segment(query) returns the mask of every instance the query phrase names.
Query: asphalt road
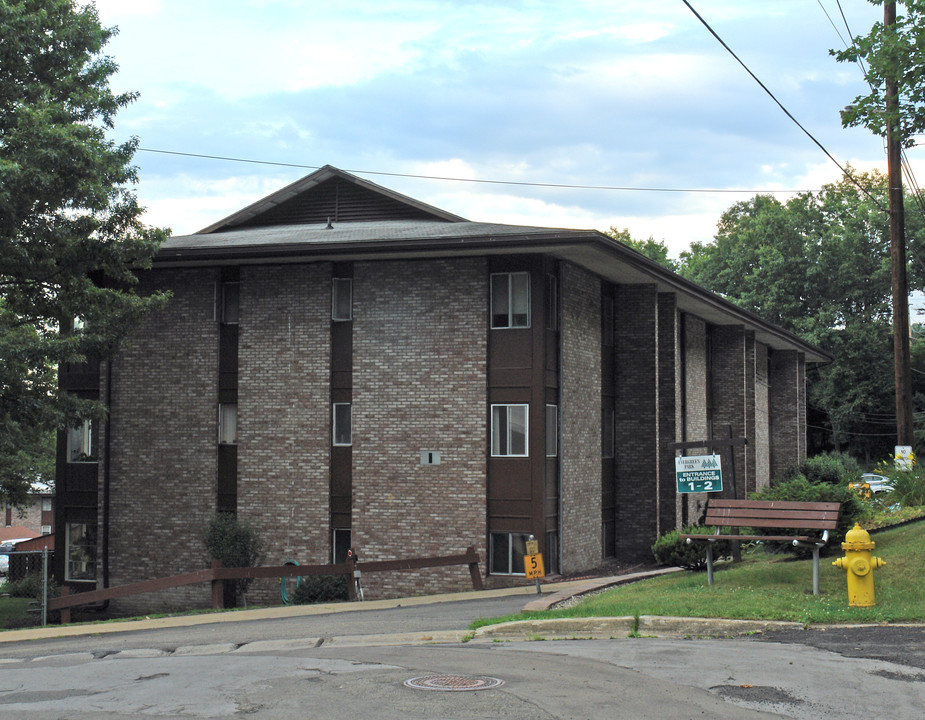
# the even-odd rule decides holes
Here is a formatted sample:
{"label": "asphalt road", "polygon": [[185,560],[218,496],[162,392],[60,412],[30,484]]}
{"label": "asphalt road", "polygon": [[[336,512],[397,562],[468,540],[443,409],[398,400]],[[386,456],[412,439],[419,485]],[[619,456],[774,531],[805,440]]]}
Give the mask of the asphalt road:
{"label": "asphalt road", "polygon": [[[108,720],[116,718],[251,718],[258,720],[381,718],[523,718],[731,719],[880,717],[895,720],[921,720],[925,715],[925,628],[894,626],[778,631],[737,639],[616,638],[609,640],[526,641],[374,645],[365,641],[381,634],[465,629],[474,618],[506,614],[520,608],[528,598],[518,596],[291,618],[253,620],[0,644],[0,717],[21,720]],[[490,689],[449,692],[407,687],[404,683],[432,675],[467,686],[495,679],[502,684]]]}

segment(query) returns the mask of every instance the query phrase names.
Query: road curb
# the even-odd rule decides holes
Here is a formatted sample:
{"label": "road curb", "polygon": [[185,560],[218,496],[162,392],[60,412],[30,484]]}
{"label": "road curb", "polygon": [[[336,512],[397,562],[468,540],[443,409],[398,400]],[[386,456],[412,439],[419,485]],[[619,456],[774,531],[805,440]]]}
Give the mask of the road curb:
{"label": "road curb", "polygon": [[476,632],[473,641],[493,641],[575,639],[612,639],[632,636],[649,637],[733,637],[756,634],[770,630],[799,630],[804,628],[803,624],[795,622],[654,616],[625,617],[564,618],[515,621],[480,627]]}

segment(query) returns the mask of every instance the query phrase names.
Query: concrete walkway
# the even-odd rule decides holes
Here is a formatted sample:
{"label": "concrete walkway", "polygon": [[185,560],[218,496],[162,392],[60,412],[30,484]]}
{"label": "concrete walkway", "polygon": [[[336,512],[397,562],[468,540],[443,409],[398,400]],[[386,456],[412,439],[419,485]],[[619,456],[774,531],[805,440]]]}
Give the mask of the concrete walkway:
{"label": "concrete walkway", "polygon": [[[99,635],[126,632],[272,619],[369,611],[437,604],[506,596],[524,598],[523,611],[544,611],[570,598],[615,586],[678,571],[680,568],[667,568],[614,576],[589,578],[541,584],[539,596],[534,586],[529,586],[357,602],[281,606],[129,620],[40,627],[0,632],[0,644],[43,639]],[[655,616],[628,616],[524,620],[485,626],[473,631],[467,629],[368,634],[324,638],[324,645],[346,647],[551,639],[608,639],[632,636],[701,638],[742,636],[772,630],[796,630],[804,627],[801,623],[728,619]],[[300,644],[320,642],[321,638],[301,638]]]}

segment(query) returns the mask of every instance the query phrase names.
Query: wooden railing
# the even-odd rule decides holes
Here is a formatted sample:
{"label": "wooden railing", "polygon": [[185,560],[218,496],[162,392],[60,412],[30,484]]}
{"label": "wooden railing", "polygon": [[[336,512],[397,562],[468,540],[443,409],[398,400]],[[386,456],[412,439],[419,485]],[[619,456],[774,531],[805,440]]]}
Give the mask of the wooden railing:
{"label": "wooden railing", "polygon": [[[211,568],[173,576],[73,594],[68,586],[61,587],[61,596],[48,600],[48,610],[61,610],[61,623],[70,622],[71,608],[135,595],[204,582],[212,582],[212,608],[219,609],[223,607],[223,584],[225,580],[268,578],[284,578],[325,575],[347,575],[353,577],[356,570],[363,574],[463,565],[468,565],[473,589],[478,590],[484,589],[479,566],[480,558],[475,548],[470,546],[464,554],[433,557],[365,562],[348,561],[340,564],[316,565],[296,565],[231,568],[222,567],[220,562],[216,560]],[[351,600],[356,600],[356,584],[348,581],[348,593]]]}

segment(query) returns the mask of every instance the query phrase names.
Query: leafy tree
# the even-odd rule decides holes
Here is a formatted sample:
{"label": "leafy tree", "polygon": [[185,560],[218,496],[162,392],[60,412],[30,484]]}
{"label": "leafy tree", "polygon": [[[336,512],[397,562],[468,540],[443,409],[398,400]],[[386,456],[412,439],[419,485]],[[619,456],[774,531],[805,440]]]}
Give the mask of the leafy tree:
{"label": "leafy tree", "polygon": [[[889,421],[893,410],[893,393],[889,243],[885,176],[874,172],[827,185],[820,192],[799,194],[785,203],[762,195],[734,204],[720,219],[714,243],[696,243],[681,256],[679,273],[830,352],[836,360],[809,375],[808,400],[829,428],[834,448],[847,447],[858,456],[877,457],[892,446]],[[923,237],[921,218],[910,215],[908,234],[912,247],[920,247]],[[910,287],[922,288],[922,272],[910,269]]]}
{"label": "leafy tree", "polygon": [[0,297],[0,499],[21,505],[33,479],[47,471],[47,437],[53,430],[102,413],[101,405],[58,391],[55,370],[58,364],[108,356],[143,313],[164,300],[160,295],[143,298],[133,291],[135,269],[147,267],[165,233],[141,225],[141,211],[131,186],[136,182],[136,169],[130,164],[138,140],[118,144],[107,137],[117,111],[135,98],[135,94],[114,94],[108,84],[117,65],[100,52],[116,30],[101,28],[95,9],[67,0],[0,0]]}
{"label": "leafy tree", "polygon": [[[891,126],[898,131],[898,137],[904,146],[910,147],[915,144],[914,136],[925,131],[925,79],[923,75],[925,64],[925,0],[900,0],[897,5],[906,9],[904,13],[897,11],[896,21],[888,26],[876,22],[867,35],[854,38],[851,48],[831,52],[839,62],[856,62],[863,60],[866,66],[865,77],[871,89],[870,94],[856,97],[853,105],[842,114],[844,126],[863,125],[879,136],[885,136],[887,128]],[[896,105],[888,105],[885,93],[887,81],[895,81],[897,89]],[[869,0],[873,5],[882,5],[884,0]]]}
{"label": "leafy tree", "polygon": [[639,240],[632,238],[628,229],[619,230],[612,225],[609,230],[604,233],[610,237],[636,250],[652,260],[669,269],[673,270],[677,270],[677,263],[668,257],[668,249],[663,241],[657,241],[651,236],[646,240]]}

